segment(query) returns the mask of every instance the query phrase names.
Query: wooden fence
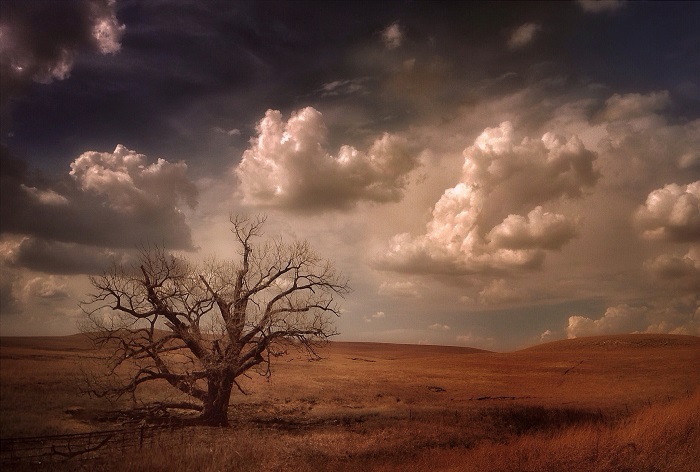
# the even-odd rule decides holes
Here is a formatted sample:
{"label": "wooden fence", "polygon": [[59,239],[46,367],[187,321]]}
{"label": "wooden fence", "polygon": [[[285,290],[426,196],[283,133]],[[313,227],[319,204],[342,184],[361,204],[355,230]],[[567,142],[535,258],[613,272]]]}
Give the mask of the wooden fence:
{"label": "wooden fence", "polygon": [[70,460],[85,460],[98,458],[106,455],[125,452],[155,445],[172,445],[179,444],[185,441],[185,429],[159,426],[143,426],[137,428],[108,430],[87,433],[0,439],[0,465],[15,463],[42,463]]}

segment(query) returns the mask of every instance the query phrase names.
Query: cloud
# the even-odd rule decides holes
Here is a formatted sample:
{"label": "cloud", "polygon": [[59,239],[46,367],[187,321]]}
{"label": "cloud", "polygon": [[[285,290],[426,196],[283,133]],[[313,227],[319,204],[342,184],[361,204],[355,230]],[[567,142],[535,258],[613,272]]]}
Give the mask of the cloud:
{"label": "cloud", "polygon": [[214,127],[213,130],[217,133],[224,134],[228,136],[237,136],[241,135],[241,131],[239,129],[235,128],[230,129],[226,129],[219,127]]}
{"label": "cloud", "polygon": [[675,289],[687,289],[696,291],[700,291],[700,245],[691,245],[687,253],[682,256],[663,254],[645,262],[644,267],[654,275],[658,280],[671,282]]}
{"label": "cloud", "polygon": [[72,163],[70,174],[84,191],[106,197],[111,208],[122,213],[133,213],[147,209],[170,209],[182,202],[193,208],[197,203],[197,189],[186,177],[187,165],[183,162],[171,163],[159,157],[156,163],[148,165],[146,156],[127,149],[122,145],[118,145],[113,153],[103,153],[92,151],[85,152]]}
{"label": "cloud", "polygon": [[618,120],[635,118],[663,110],[670,104],[670,95],[668,91],[665,90],[657,92],[652,92],[648,94],[631,93],[623,95],[615,94],[606,100],[604,109],[602,115],[606,120]]}
{"label": "cloud", "polygon": [[528,298],[527,293],[523,290],[515,286],[503,279],[498,279],[493,281],[482,290],[479,294],[479,301],[484,304],[493,305],[505,303],[510,303],[523,300]]}
{"label": "cloud", "polygon": [[619,10],[625,6],[625,2],[621,0],[578,0],[577,2],[584,12],[596,14],[597,13],[609,13],[614,12]]}
{"label": "cloud", "polygon": [[541,333],[541,334],[539,338],[539,342],[542,343],[549,342],[553,340],[555,335],[555,333],[548,329]]}
{"label": "cloud", "polygon": [[7,92],[14,94],[23,85],[30,81],[45,83],[66,79],[69,75],[79,51],[90,50],[104,54],[113,54],[120,50],[120,39],[125,27],[116,20],[115,0],[34,1],[18,0],[2,1],[2,14],[0,21],[0,71],[3,78],[3,95]]}
{"label": "cloud", "polygon": [[10,260],[13,266],[22,267],[35,271],[56,274],[96,274],[100,273],[113,264],[126,262],[129,258],[126,254],[102,248],[91,247],[72,243],[64,243],[34,238],[23,238],[16,248]]}
{"label": "cloud", "polygon": [[387,281],[381,283],[378,289],[378,294],[397,298],[410,297],[418,297],[420,294],[417,286],[414,282],[408,281],[386,282]]}
{"label": "cloud", "polygon": [[636,212],[635,219],[642,232],[643,237],[650,239],[658,239],[681,242],[700,241],[700,180],[687,185],[670,184],[651,192],[648,196],[645,203]]}
{"label": "cloud", "polygon": [[322,85],[319,91],[322,97],[328,97],[368,93],[366,85],[369,80],[369,77],[360,77],[360,78],[340,80],[331,81]]}
{"label": "cloud", "polygon": [[508,47],[511,49],[519,49],[532,43],[537,33],[541,30],[541,25],[534,23],[525,23],[516,29],[511,35],[508,41]]}
{"label": "cloud", "polygon": [[371,145],[367,151],[361,151],[349,145],[340,146],[337,156],[332,156],[326,149],[327,131],[320,112],[310,106],[292,114],[288,121],[284,122],[279,111],[269,110],[257,126],[258,136],[252,139],[250,147],[244,152],[242,160],[235,170],[240,182],[240,191],[245,204],[260,206],[277,207],[300,211],[319,211],[333,209],[347,209],[362,201],[383,203],[401,200],[407,181],[407,175],[418,166],[419,160],[405,139],[385,133]]}
{"label": "cloud", "polygon": [[174,164],[161,159],[151,165],[145,156],[118,146],[114,153],[85,152],[73,162],[71,174],[53,178],[47,178],[29,170],[25,164],[3,153],[3,165],[0,171],[0,233],[30,236],[48,243],[57,242],[90,246],[85,252],[94,254],[95,248],[130,248],[147,243],[162,244],[171,249],[193,249],[192,236],[183,211],[185,206],[195,206],[198,193],[196,187],[186,176],[186,166],[183,162]]}
{"label": "cloud", "polygon": [[450,326],[438,323],[436,323],[429,326],[430,331],[431,330],[438,331],[447,331],[452,330]]}
{"label": "cloud", "polygon": [[402,43],[404,38],[404,34],[399,22],[394,22],[385,29],[382,33],[382,40],[386,48],[391,50],[400,47]]}
{"label": "cloud", "polygon": [[26,193],[36,200],[40,204],[53,206],[54,205],[67,205],[70,201],[64,196],[59,194],[53,190],[49,189],[45,190],[40,190],[34,187],[29,187],[21,183],[20,188]]}
{"label": "cloud", "polygon": [[576,224],[563,215],[545,212],[541,206],[537,206],[525,217],[518,215],[510,215],[501,223],[495,227],[488,233],[487,238],[494,247],[509,249],[528,249],[532,248],[553,249],[559,249],[577,234]]}
{"label": "cloud", "polygon": [[31,278],[24,284],[22,289],[23,293],[23,298],[27,300],[35,298],[46,299],[64,299],[69,297],[66,284],[60,276],[52,275],[47,276],[39,276]]}
{"label": "cloud", "polygon": [[370,316],[365,315],[363,318],[366,323],[370,323],[374,320],[378,319],[382,319],[386,317],[386,315],[383,311],[379,311],[374,314]]}
{"label": "cloud", "polygon": [[601,317],[596,319],[578,315],[569,317],[566,333],[568,338],[601,335],[635,333],[662,333],[700,335],[700,297],[693,295],[685,297],[634,306],[625,304],[609,307]]}
{"label": "cloud", "polygon": [[[541,205],[565,197],[579,197],[598,180],[599,174],[592,166],[597,154],[586,149],[582,142],[575,136],[567,140],[548,132],[540,139],[517,139],[511,122],[503,122],[498,128],[486,128],[464,153],[461,181],[455,186],[446,190],[433,208],[431,220],[427,223],[425,235],[414,237],[407,233],[398,234],[390,240],[388,249],[377,264],[386,269],[405,272],[452,273],[473,273],[497,270],[528,269],[539,267],[543,262],[546,250],[559,249],[577,234],[577,224],[567,216],[545,211]],[[524,216],[518,214],[528,208],[532,209]]]}
{"label": "cloud", "polygon": [[636,193],[641,187],[640,182],[661,186],[679,179],[679,169],[688,180],[697,179],[700,168],[700,119],[684,122],[675,120],[671,124],[661,112],[667,97],[666,92],[654,92],[646,95],[632,94],[621,96],[613,102],[608,98],[608,104],[600,116],[608,115],[618,117],[611,121],[604,121],[600,128],[604,133],[599,143],[601,168],[605,175],[605,185],[614,188]]}

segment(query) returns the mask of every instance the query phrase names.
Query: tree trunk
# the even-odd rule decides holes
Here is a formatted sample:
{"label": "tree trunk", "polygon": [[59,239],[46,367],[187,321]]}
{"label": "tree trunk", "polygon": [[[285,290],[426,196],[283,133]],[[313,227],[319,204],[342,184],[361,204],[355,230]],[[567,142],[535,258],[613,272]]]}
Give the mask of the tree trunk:
{"label": "tree trunk", "polygon": [[200,423],[212,426],[228,426],[228,408],[233,385],[234,376],[228,372],[215,372],[208,380],[208,390],[202,413],[199,418]]}

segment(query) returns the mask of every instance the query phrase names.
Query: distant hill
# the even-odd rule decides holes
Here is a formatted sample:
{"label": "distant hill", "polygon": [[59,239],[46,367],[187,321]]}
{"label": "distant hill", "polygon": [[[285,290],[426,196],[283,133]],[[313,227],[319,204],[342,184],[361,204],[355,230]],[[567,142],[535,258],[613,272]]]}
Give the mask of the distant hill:
{"label": "distant hill", "polygon": [[[587,351],[684,346],[693,346],[700,347],[700,337],[687,335],[653,334],[623,334],[575,338],[544,343],[519,350],[514,352],[533,353]],[[419,357],[464,354],[492,353],[492,351],[474,348],[457,346],[428,345],[367,342],[332,341],[329,345],[330,351],[354,353],[364,355],[389,355],[397,358],[404,357]],[[17,347],[48,350],[85,350],[94,349],[94,345],[87,333],[65,336],[0,336],[0,347]]]}
{"label": "distant hill", "polygon": [[575,338],[550,342],[526,348],[519,351],[522,352],[576,351],[581,350],[606,350],[665,347],[680,346],[700,346],[700,337],[687,335],[655,334],[626,334],[622,335],[611,335]]}
{"label": "distant hill", "polygon": [[4,336],[0,337],[0,346],[5,347],[18,347],[49,350],[79,350],[94,349],[94,345],[88,335],[80,333],[78,334],[63,336]]}

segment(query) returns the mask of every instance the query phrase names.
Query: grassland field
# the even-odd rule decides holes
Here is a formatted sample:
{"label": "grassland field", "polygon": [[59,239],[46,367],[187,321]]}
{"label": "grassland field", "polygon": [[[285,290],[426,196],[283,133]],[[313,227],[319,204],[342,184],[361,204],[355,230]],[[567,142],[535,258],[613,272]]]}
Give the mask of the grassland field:
{"label": "grassland field", "polygon": [[[456,347],[333,342],[321,351],[322,360],[310,361],[291,355],[276,362],[270,381],[254,375],[241,382],[248,394],[233,393],[229,428],[192,428],[185,444],[137,450],[93,463],[83,462],[79,467],[98,470],[171,471],[267,470],[310,471],[322,470],[589,471],[700,471],[700,337],[640,334],[563,340],[509,353],[499,353]],[[0,338],[0,437],[5,438],[84,432],[121,427],[125,419],[114,413],[134,406],[129,398],[114,404],[82,394],[84,369],[99,368],[99,353],[83,335],[63,337]],[[164,385],[151,385],[141,393],[149,400],[173,399]],[[60,470],[71,470],[75,463],[49,465]]]}

